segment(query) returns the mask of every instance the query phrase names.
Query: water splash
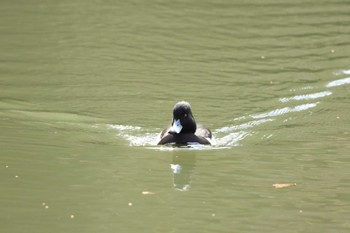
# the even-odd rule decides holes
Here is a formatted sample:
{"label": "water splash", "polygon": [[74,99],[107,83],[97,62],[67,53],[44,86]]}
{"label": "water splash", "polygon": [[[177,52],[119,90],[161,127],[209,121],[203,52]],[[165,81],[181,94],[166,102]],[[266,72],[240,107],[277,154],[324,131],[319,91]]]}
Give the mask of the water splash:
{"label": "water splash", "polygon": [[138,126],[122,125],[113,125],[111,124],[107,126],[109,129],[113,129],[117,131],[117,135],[123,138],[127,141],[128,141],[130,146],[156,146],[159,139],[159,133],[152,133]]}
{"label": "water splash", "polygon": [[[265,123],[273,121],[273,119],[268,118],[270,119],[264,119],[249,121],[249,122],[236,125],[227,126],[214,130],[213,133],[217,139],[217,145],[230,147],[237,146],[239,145],[240,141],[244,140],[245,138],[252,135],[253,134],[252,130],[249,130],[249,129]],[[241,120],[246,119],[241,117],[240,117]]]}

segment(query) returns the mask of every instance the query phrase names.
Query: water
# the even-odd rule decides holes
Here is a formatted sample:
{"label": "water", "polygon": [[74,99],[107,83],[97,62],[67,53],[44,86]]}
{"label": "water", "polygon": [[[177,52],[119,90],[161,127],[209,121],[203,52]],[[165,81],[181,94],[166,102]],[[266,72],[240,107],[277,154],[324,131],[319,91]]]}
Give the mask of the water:
{"label": "water", "polygon": [[[350,5],[345,1],[295,1],[290,3],[277,1],[252,2],[238,1],[177,1],[165,2],[153,1],[109,1],[25,1],[0,3],[0,186],[0,232],[348,232],[350,227],[349,144],[349,90],[350,86],[349,41]],[[212,130],[217,142],[215,146],[194,145],[178,148],[156,145],[159,132],[170,122],[173,104],[183,99],[191,103],[196,120],[206,125]],[[295,184],[296,186],[278,189],[272,184]]]}

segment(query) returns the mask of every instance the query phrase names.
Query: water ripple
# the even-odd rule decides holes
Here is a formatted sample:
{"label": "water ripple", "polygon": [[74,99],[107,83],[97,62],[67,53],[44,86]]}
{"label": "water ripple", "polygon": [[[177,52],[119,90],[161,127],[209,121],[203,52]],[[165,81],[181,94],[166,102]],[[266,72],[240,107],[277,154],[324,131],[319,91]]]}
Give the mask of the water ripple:
{"label": "water ripple", "polygon": [[[240,141],[253,134],[252,128],[275,120],[275,117],[291,113],[304,111],[317,106],[321,102],[314,102],[293,106],[295,107],[284,107],[275,109],[264,113],[254,114],[238,117],[232,120],[248,120],[247,122],[237,125],[231,125],[213,130],[213,136],[215,136],[217,144],[214,146],[208,147],[204,147],[197,145],[191,145],[180,149],[190,149],[201,150],[226,148],[238,145]],[[116,130],[118,136],[128,141],[130,146],[147,146],[153,148],[159,148],[173,150],[173,147],[156,147],[159,137],[159,133],[154,130],[150,131],[141,127],[126,125],[108,125],[108,128]],[[333,92],[328,90],[315,93],[306,94],[289,97],[280,98],[279,101],[285,103],[291,101],[310,100],[317,99],[329,96],[333,94]],[[326,87],[333,87],[350,84],[350,77],[331,81],[326,84]],[[345,70],[336,74],[350,74],[350,70]],[[311,86],[303,87],[303,90],[308,89],[314,89]],[[266,138],[272,137],[270,135]],[[248,118],[254,119],[249,121],[250,120]]]}
{"label": "water ripple", "polygon": [[250,121],[250,122],[238,125],[222,127],[222,128],[215,130],[215,133],[225,133],[234,131],[239,130],[250,128],[257,126],[264,123],[273,121],[273,119],[267,118],[269,119],[265,119]]}
{"label": "water ripple", "polygon": [[[345,84],[349,84],[350,82],[350,77],[342,79],[341,79],[329,82],[326,86],[327,87],[331,87],[340,86]],[[345,71],[342,72],[350,72],[349,70]]]}
{"label": "water ripple", "polygon": [[283,115],[287,113],[304,111],[305,110],[315,107],[320,103],[318,102],[314,102],[316,103],[311,103],[307,104],[299,105],[292,108],[291,107],[287,107],[278,109],[265,113],[260,114],[256,114],[250,115],[252,118],[256,119],[269,117],[273,117]]}
{"label": "water ripple", "polygon": [[221,146],[234,146],[238,145],[239,141],[240,141],[246,138],[246,137],[251,135],[251,133],[242,131],[238,132],[234,132],[227,135],[223,137],[219,138],[217,138],[217,144]]}
{"label": "water ripple", "polygon": [[350,74],[350,70],[343,70],[339,72],[334,73],[336,74],[335,75],[349,74]]}
{"label": "water ripple", "polygon": [[284,103],[287,102],[294,100],[307,100],[320,98],[328,96],[332,94],[332,92],[330,91],[322,91],[324,92],[312,93],[313,94],[298,95],[293,97],[285,98],[280,98],[279,100]]}

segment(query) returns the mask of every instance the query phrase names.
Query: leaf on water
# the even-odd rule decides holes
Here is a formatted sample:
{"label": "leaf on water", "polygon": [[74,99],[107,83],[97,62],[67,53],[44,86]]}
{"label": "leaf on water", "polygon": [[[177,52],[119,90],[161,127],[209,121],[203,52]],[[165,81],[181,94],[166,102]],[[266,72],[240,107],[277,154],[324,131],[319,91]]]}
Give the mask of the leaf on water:
{"label": "leaf on water", "polygon": [[296,183],[290,183],[288,184],[273,184],[272,186],[276,188],[287,188],[296,186]]}
{"label": "leaf on water", "polygon": [[148,191],[143,191],[142,194],[145,195],[153,195],[156,193]]}

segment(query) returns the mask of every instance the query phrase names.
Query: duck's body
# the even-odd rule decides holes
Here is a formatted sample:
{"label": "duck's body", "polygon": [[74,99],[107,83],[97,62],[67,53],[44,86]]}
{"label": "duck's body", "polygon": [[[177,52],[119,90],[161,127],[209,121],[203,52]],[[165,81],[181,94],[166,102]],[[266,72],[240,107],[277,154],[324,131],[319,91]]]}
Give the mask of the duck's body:
{"label": "duck's body", "polygon": [[197,143],[207,145],[211,145],[212,134],[210,130],[201,124],[196,124],[195,120],[192,114],[190,103],[183,101],[177,103],[174,107],[173,112],[173,117],[172,124],[168,126],[161,132],[160,136],[160,140],[157,145],[170,144],[168,143],[176,144],[185,145],[189,143]]}

